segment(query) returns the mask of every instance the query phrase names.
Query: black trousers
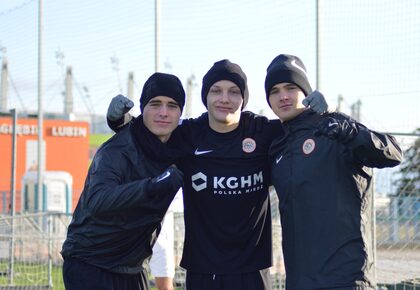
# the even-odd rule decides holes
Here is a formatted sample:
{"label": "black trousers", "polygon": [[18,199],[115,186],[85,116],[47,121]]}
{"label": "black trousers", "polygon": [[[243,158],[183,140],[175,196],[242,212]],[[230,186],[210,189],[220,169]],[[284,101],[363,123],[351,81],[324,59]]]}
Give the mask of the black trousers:
{"label": "black trousers", "polygon": [[209,274],[195,273],[187,270],[186,279],[186,290],[240,290],[272,290],[272,284],[269,269],[265,269],[248,273],[228,274],[219,275],[217,274]]}
{"label": "black trousers", "polygon": [[97,267],[85,263],[79,260],[66,258],[63,264],[63,278],[66,290],[149,290],[149,286],[147,278],[147,273],[145,270],[141,273],[132,275],[128,274],[113,273]]}

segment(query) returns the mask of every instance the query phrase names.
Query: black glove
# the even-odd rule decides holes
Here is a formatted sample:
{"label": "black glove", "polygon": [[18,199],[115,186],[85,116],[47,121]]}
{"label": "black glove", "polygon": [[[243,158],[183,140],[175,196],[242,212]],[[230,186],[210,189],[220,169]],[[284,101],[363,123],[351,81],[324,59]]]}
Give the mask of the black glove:
{"label": "black glove", "polygon": [[116,121],[124,118],[124,114],[128,112],[134,105],[134,103],[129,99],[122,95],[117,95],[112,99],[107,111],[107,118],[111,121]]}
{"label": "black glove", "polygon": [[353,122],[346,120],[338,120],[332,117],[328,117],[323,120],[320,123],[317,130],[315,132],[315,136],[324,135],[331,139],[336,140],[343,143],[346,143],[352,140],[358,134],[358,130],[356,126]]}
{"label": "black glove", "polygon": [[309,107],[314,111],[319,114],[322,114],[328,111],[328,105],[323,95],[323,94],[318,91],[313,91],[312,93],[308,95],[304,100],[303,98],[302,104],[306,107],[310,106]]}
{"label": "black glove", "polygon": [[149,180],[146,186],[146,192],[151,195],[162,194],[172,193],[176,193],[183,183],[183,172],[178,169],[174,166],[170,166],[160,175]]}

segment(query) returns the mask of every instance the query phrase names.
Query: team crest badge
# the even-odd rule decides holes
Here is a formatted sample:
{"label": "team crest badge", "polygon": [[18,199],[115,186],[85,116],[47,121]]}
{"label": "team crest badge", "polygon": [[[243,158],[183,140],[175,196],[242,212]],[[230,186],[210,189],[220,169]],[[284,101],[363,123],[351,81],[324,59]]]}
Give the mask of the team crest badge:
{"label": "team crest badge", "polygon": [[256,141],[251,138],[245,138],[242,142],[242,148],[244,152],[249,153],[253,152],[256,148]]}
{"label": "team crest badge", "polygon": [[305,140],[302,147],[303,153],[308,155],[309,154],[313,152],[315,148],[315,141],[312,139],[309,139]]}

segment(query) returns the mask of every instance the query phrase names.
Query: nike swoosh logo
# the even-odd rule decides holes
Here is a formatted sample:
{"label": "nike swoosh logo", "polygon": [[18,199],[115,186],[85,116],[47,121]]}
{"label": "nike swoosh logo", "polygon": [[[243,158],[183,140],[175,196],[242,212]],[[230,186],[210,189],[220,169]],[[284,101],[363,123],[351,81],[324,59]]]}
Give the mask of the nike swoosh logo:
{"label": "nike swoosh logo", "polygon": [[281,160],[283,157],[283,155],[279,156],[281,157],[276,158],[276,164],[278,164]]}
{"label": "nike swoosh logo", "polygon": [[159,176],[156,180],[156,184],[157,183],[165,179],[170,176],[170,174],[167,170],[163,175]]}
{"label": "nike swoosh logo", "polygon": [[330,127],[338,125],[338,123],[336,122],[329,122],[328,126]]}
{"label": "nike swoosh logo", "polygon": [[305,75],[306,77],[307,75],[307,74],[305,70],[303,69],[305,68],[303,68],[297,64],[295,59],[294,58],[291,62],[291,65],[302,71]]}
{"label": "nike swoosh logo", "polygon": [[201,151],[197,149],[196,149],[194,153],[196,155],[200,155],[212,152],[214,150],[207,150]]}

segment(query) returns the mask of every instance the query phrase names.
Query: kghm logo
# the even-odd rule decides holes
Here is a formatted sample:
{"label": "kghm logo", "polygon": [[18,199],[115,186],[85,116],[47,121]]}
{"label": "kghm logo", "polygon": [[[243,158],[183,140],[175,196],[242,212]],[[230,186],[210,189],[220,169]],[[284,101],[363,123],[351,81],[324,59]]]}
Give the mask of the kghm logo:
{"label": "kghm logo", "polygon": [[196,191],[200,191],[206,188],[207,186],[207,176],[200,172],[192,176],[192,186]]}
{"label": "kghm logo", "polygon": [[[261,170],[259,172],[244,176],[237,177],[215,176],[209,179],[213,182],[210,185],[214,194],[224,195],[241,194],[254,192],[263,189],[263,174]],[[208,187],[207,180],[207,176],[201,172],[195,174],[191,177],[192,183],[192,187],[198,192],[207,188]]]}

